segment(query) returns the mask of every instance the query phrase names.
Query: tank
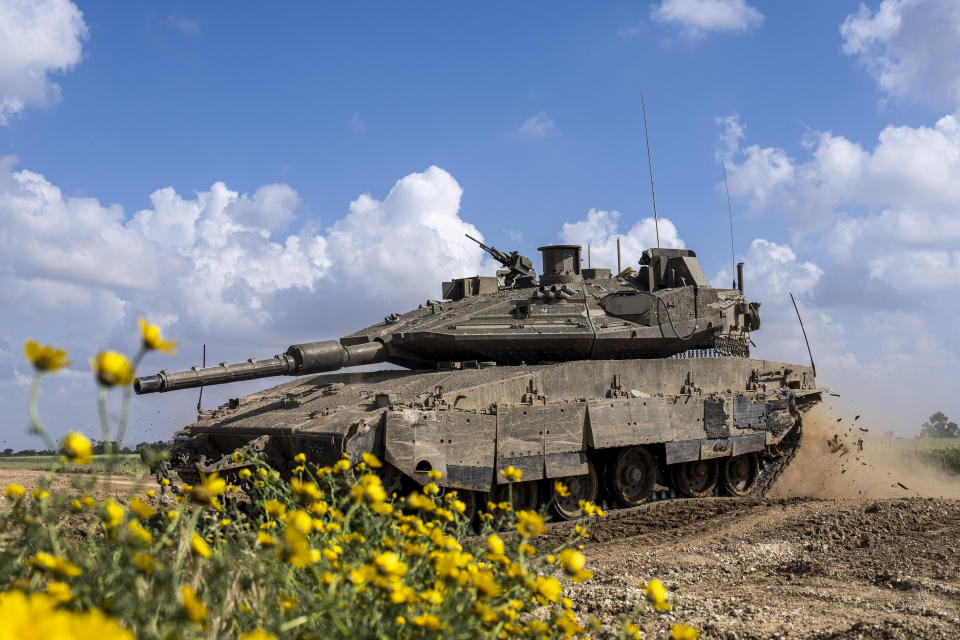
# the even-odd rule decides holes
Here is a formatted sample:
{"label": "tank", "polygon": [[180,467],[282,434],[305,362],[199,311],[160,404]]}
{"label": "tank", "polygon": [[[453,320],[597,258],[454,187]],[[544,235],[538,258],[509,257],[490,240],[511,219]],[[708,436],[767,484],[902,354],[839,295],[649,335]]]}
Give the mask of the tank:
{"label": "tank", "polygon": [[[750,358],[750,333],[760,328],[759,304],[745,299],[742,262],[734,289],[713,288],[692,250],[645,249],[637,266],[616,274],[604,268],[582,268],[580,245],[541,246],[542,269],[538,276],[531,260],[515,251],[509,254],[476,242],[505,267],[494,274],[454,278],[441,284],[439,297],[339,339],[293,345],[274,358],[139,377],[133,384],[137,394],[164,392],[271,376],[301,377],[199,413],[197,421],[176,433],[171,466],[188,483],[215,471],[233,481],[250,460],[237,462],[231,454],[244,446],[258,452],[277,468],[290,470],[299,452],[318,465],[329,465],[346,455],[355,463],[368,451],[386,462],[379,471],[389,492],[403,492],[435,480],[443,489],[455,489],[471,513],[488,501],[512,500],[519,509],[549,503],[558,518],[578,517],[581,499],[629,508],[659,497],[747,496],[767,491],[799,447],[803,414],[822,399],[813,367]],[[387,362],[404,368],[350,371],[350,367]],[[556,495],[555,480],[562,480],[570,495]]]}

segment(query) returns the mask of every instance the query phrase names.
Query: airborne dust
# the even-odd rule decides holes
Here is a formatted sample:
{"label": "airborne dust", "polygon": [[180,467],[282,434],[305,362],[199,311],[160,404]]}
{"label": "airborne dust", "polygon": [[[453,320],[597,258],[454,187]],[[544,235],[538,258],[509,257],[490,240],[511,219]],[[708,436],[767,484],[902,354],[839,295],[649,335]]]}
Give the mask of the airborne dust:
{"label": "airborne dust", "polygon": [[874,433],[861,421],[840,420],[821,404],[804,416],[802,444],[797,456],[769,492],[770,497],[802,496],[820,498],[882,498],[913,497],[960,498],[960,483],[955,475],[950,475],[918,455],[908,440],[892,438]]}

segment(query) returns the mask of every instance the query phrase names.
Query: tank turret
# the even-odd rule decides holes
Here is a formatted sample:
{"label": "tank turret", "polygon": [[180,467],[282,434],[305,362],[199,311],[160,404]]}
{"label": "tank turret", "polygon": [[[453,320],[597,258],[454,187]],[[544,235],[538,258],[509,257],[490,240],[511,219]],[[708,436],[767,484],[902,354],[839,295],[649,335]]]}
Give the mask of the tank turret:
{"label": "tank turret", "polygon": [[139,395],[271,376],[312,374],[385,361],[411,369],[434,369],[449,362],[483,362],[500,366],[576,360],[666,357],[694,350],[710,350],[721,355],[749,356],[749,332],[759,328],[758,303],[748,303],[740,289],[713,289],[694,252],[686,249],[648,249],[642,253],[636,273],[614,277],[607,268],[581,269],[581,245],[550,245],[539,247],[543,263],[539,282],[531,260],[515,251],[507,254],[471,238],[506,268],[500,275],[463,277],[443,283],[441,300],[429,300],[407,313],[389,315],[381,322],[336,340],[295,345],[273,358],[178,372],[162,372],[137,379],[135,389]]}

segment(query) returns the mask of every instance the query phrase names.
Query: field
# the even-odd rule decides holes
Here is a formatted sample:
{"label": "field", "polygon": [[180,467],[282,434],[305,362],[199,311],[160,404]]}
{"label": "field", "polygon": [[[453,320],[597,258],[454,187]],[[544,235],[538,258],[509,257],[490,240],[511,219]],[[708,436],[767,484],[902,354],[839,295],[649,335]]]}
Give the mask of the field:
{"label": "field", "polygon": [[[648,638],[669,638],[673,624],[686,623],[700,630],[702,638],[746,639],[773,638],[955,638],[960,622],[960,479],[929,460],[951,450],[955,442],[878,438],[853,425],[841,424],[819,413],[806,420],[802,450],[768,497],[744,499],[713,498],[655,503],[636,513],[615,513],[595,523],[581,547],[594,578],[576,585],[563,580],[571,610],[584,623],[593,616],[601,626],[588,632],[596,638],[622,637],[625,621],[635,622]],[[152,477],[144,473],[137,456],[124,456],[120,471],[108,474],[102,457],[86,468],[87,473],[58,475],[49,489],[52,494],[75,491],[79,481],[91,495],[124,503],[156,487]],[[0,487],[16,481],[31,488],[43,481],[52,458],[0,458]],[[214,582],[232,574],[264,570],[249,552],[222,547],[222,555],[253,564],[200,578],[206,597],[215,598]],[[670,611],[640,613],[638,608],[650,598],[642,586],[654,578],[662,580],[674,604]],[[530,539],[541,553],[556,551],[573,529],[563,523],[550,528],[545,537]],[[194,627],[198,635],[212,637],[250,621],[241,615],[241,623],[218,617],[213,626]],[[289,573],[258,577],[261,590],[274,578],[292,589],[291,576],[300,575],[306,589],[317,576]],[[103,539],[92,513],[77,531],[84,537]],[[271,612],[273,629],[304,619]],[[408,626],[408,637],[421,637],[428,629]],[[471,550],[484,545],[482,538],[462,541]],[[176,590],[165,607],[180,607]],[[186,633],[192,623],[179,621],[177,629]],[[478,594],[468,590],[460,595],[473,602]],[[477,609],[459,608],[461,617]],[[364,635],[356,626],[350,633]]]}
{"label": "field", "polygon": [[[71,465],[63,468],[64,471],[75,473],[99,473],[106,472],[109,465],[114,465],[110,472],[121,474],[131,474],[146,473],[150,471],[144,467],[139,454],[118,454],[110,460],[111,456],[101,455],[94,455],[92,463],[81,465]],[[51,469],[59,460],[59,456],[6,456],[0,458],[0,471],[31,470],[39,471]]]}

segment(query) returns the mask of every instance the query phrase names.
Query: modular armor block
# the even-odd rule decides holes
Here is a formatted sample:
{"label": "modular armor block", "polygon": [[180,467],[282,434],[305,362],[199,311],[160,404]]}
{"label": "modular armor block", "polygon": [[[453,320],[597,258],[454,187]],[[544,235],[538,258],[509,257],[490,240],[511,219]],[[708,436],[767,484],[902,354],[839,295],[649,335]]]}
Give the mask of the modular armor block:
{"label": "modular armor block", "polygon": [[[529,258],[480,245],[507,268],[494,275],[457,278],[442,284],[443,297],[334,341],[295,345],[271,359],[145,376],[134,383],[138,394],[160,392],[267,376],[315,374],[363,364],[389,362],[410,369],[316,375],[282,384],[201,413],[197,422],[177,433],[173,466],[188,482],[214,470],[232,478],[246,463],[236,463],[230,454],[239,447],[250,446],[280,468],[289,467],[299,451],[320,465],[332,463],[346,453],[353,461],[370,451],[387,462],[380,471],[389,490],[401,492],[427,482],[430,472],[440,472],[440,486],[457,490],[472,513],[478,505],[510,495],[518,507],[533,508],[548,501],[559,518],[577,517],[579,500],[602,500],[624,506],[641,505],[657,490],[680,496],[746,495],[766,490],[798,448],[802,414],[822,399],[811,367],[749,358],[750,332],[759,329],[759,305],[744,298],[742,275],[737,289],[712,289],[692,250],[646,249],[637,268],[614,276],[606,269],[581,269],[579,245],[541,246],[544,264],[539,280]],[[523,471],[521,481],[512,483],[501,472],[510,466]],[[571,495],[554,495],[554,479],[563,479]]]}

